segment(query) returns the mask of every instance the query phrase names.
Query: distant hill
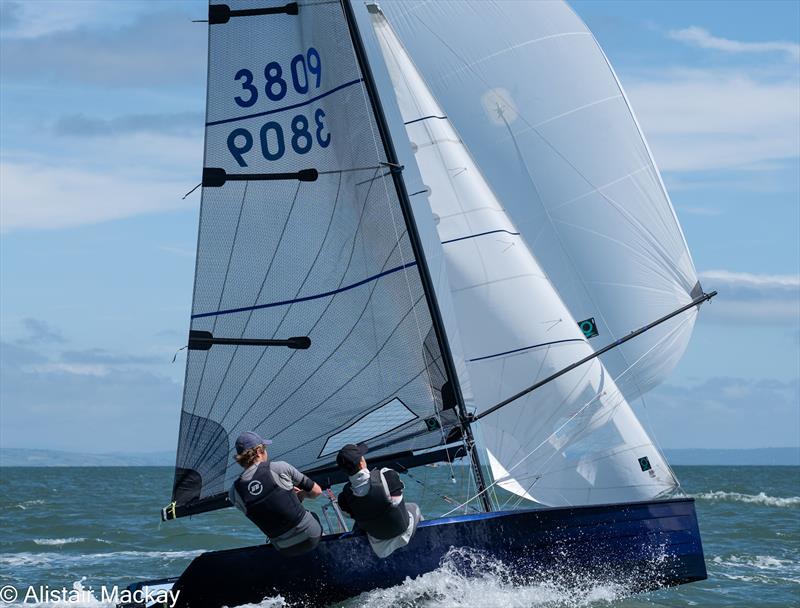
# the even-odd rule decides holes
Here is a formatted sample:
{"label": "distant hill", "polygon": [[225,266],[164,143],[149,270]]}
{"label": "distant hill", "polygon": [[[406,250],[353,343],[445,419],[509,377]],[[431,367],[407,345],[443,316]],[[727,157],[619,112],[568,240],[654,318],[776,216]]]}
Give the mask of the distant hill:
{"label": "distant hill", "polygon": [[56,467],[61,466],[175,466],[175,451],[143,453],[117,453],[95,454],[52,450],[0,448],[0,466]]}
{"label": "distant hill", "polygon": [[665,454],[670,464],[675,465],[787,465],[800,466],[800,447],[792,448],[727,449],[664,449]]}
{"label": "distant hill", "polygon": [[[175,453],[171,451],[144,453],[116,453],[96,454],[49,450],[31,450],[0,448],[0,466],[56,467],[61,466],[175,466]],[[790,465],[800,466],[800,448],[763,448],[759,449],[664,449],[670,465]]]}

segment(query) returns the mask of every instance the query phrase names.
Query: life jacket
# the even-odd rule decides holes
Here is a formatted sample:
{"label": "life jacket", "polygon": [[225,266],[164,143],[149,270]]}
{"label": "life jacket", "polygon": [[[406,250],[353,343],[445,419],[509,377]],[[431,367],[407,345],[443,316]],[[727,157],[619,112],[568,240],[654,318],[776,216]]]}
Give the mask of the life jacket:
{"label": "life jacket", "polygon": [[370,473],[369,492],[361,497],[353,493],[350,481],[346,483],[342,492],[346,497],[345,502],[353,518],[361,529],[374,538],[379,539],[389,539],[400,535],[406,531],[409,525],[409,516],[403,498],[397,506],[392,504],[389,491],[380,469],[375,468]]}
{"label": "life jacket", "polygon": [[245,514],[268,537],[273,538],[287,532],[300,523],[306,512],[299,500],[293,491],[287,490],[276,483],[272,475],[269,462],[262,462],[258,466],[251,480],[245,481],[241,477],[234,482],[234,486],[245,505]]}

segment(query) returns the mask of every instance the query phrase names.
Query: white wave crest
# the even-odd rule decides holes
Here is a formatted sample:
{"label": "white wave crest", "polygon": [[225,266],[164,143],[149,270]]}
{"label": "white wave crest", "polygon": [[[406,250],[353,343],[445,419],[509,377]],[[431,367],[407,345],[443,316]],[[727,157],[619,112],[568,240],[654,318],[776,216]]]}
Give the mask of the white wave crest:
{"label": "white wave crest", "polygon": [[45,501],[42,499],[38,499],[34,500],[25,501],[15,506],[20,509],[25,510],[32,506],[44,504]]}
{"label": "white wave crest", "polygon": [[128,551],[97,553],[73,554],[53,551],[40,553],[21,552],[17,553],[0,553],[0,567],[38,566],[49,565],[56,567],[63,565],[106,563],[110,560],[120,559],[127,560],[138,560],[150,558],[157,559],[170,560],[193,558],[203,553],[203,550],[195,550],[191,551]]}
{"label": "white wave crest", "polygon": [[89,539],[82,537],[71,537],[67,538],[47,538],[33,539],[34,543],[41,546],[61,546],[69,544],[75,544],[89,542],[95,542],[105,544],[111,544],[111,541],[100,538]]}
{"label": "white wave crest", "polygon": [[38,545],[49,546],[62,546],[66,544],[72,544],[86,542],[87,539],[82,537],[70,537],[68,538],[56,538],[52,539],[48,538],[38,539],[33,539],[33,542]]}
{"label": "white wave crest", "polygon": [[694,498],[702,500],[740,502],[767,506],[782,507],[795,507],[800,506],[800,496],[788,497],[775,497],[767,495],[763,491],[756,495],[744,494],[736,492],[712,491],[694,495]]}
{"label": "white wave crest", "polygon": [[782,559],[770,556],[759,555],[753,556],[740,556],[732,555],[726,558],[718,556],[714,557],[713,563],[725,566],[746,566],[762,570],[775,570],[796,569],[797,565],[790,560]]}

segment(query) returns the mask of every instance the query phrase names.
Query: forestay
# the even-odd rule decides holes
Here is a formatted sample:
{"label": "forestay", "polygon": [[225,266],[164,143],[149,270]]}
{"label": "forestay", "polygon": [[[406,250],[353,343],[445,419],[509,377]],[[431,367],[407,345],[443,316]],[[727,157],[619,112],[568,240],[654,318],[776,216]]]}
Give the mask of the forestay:
{"label": "forestay", "polygon": [[[378,6],[367,6],[419,169],[427,188],[425,193],[435,217],[445,256],[456,316],[478,413],[545,377],[591,354],[593,350],[480,171]],[[481,420],[481,430],[493,473],[500,486],[520,496],[550,505],[586,504],[646,500],[668,493],[676,484],[668,468],[603,365],[595,360],[549,383]]]}
{"label": "forestay", "polygon": [[[423,75],[512,217],[574,317],[578,321],[594,319],[599,334],[589,341],[596,350],[638,327],[685,304],[702,292],[680,227],[652,157],[624,93],[596,39],[564,2],[474,1],[388,1],[380,4]],[[666,378],[681,356],[691,335],[695,309],[602,356],[608,371],[615,377],[636,361],[637,365],[619,383],[629,400],[645,392]]]}
{"label": "forestay", "polygon": [[431,297],[423,288],[418,259],[391,174],[340,3],[327,2],[287,5],[282,1],[232,2],[230,11],[211,5],[205,164],[191,328],[225,338],[284,338],[307,335],[312,343],[309,349],[215,344],[207,350],[188,350],[173,500],[179,505],[224,492],[240,469],[232,460],[233,442],[240,430],[253,430],[273,440],[271,457],[288,460],[303,471],[331,464],[341,444],[360,441],[393,446],[373,453],[427,448],[441,444],[457,420],[451,411],[441,413],[441,389],[448,379],[439,341],[432,320]]}

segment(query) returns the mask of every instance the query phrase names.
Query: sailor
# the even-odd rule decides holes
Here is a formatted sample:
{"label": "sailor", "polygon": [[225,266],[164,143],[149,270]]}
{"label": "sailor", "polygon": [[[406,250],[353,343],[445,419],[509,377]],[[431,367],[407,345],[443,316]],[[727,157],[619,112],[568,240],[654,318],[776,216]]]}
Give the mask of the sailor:
{"label": "sailor", "polygon": [[345,445],[337,454],[337,465],[350,477],[338,497],[339,507],[354,519],[357,525],[366,532],[371,546],[376,555],[381,558],[387,557],[397,549],[408,544],[416,530],[418,522],[422,519],[419,507],[413,503],[405,503],[403,496],[404,485],[397,472],[389,468],[385,468],[369,470],[364,455],[368,449],[366,444],[362,443],[357,445],[351,444]]}
{"label": "sailor", "polygon": [[280,553],[289,556],[300,555],[315,549],[322,535],[322,529],[317,516],[303,508],[301,501],[305,498],[316,498],[322,494],[320,486],[289,463],[281,461],[272,462],[268,458],[266,447],[272,441],[263,439],[254,432],[247,431],[240,434],[235,443],[236,452],[235,459],[245,470],[229,490],[229,499],[238,508],[265,534]]}

